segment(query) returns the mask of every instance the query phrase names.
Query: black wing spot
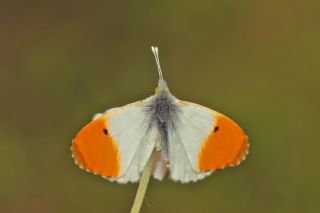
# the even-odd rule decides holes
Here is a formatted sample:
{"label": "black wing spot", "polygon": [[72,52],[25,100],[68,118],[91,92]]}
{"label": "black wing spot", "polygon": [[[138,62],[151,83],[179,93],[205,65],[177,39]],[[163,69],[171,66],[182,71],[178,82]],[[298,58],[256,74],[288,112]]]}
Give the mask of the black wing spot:
{"label": "black wing spot", "polygon": [[219,126],[217,126],[214,128],[214,132],[217,132],[219,130]]}
{"label": "black wing spot", "polygon": [[103,129],[103,133],[106,135],[108,135],[108,130],[107,129]]}

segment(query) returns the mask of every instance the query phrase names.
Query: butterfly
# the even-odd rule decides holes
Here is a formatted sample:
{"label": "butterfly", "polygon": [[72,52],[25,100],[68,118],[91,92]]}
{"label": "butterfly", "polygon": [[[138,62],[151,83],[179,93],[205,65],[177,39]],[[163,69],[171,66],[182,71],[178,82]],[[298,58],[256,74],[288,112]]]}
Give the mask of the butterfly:
{"label": "butterfly", "polygon": [[71,151],[76,164],[81,168],[94,174],[99,175],[106,179],[120,183],[135,182],[139,181],[142,172],[152,153],[156,153],[152,174],[155,179],[163,180],[167,173],[172,180],[184,183],[197,181],[209,175],[214,171],[225,167],[238,165],[247,155],[249,146],[247,137],[243,130],[231,119],[220,113],[203,106],[193,103],[180,100],[171,94],[162,74],[157,47],[150,47],[155,57],[159,75],[158,85],[153,96],[121,107],[110,109],[103,113],[99,113],[94,116],[92,121],[81,129],[72,141]]}

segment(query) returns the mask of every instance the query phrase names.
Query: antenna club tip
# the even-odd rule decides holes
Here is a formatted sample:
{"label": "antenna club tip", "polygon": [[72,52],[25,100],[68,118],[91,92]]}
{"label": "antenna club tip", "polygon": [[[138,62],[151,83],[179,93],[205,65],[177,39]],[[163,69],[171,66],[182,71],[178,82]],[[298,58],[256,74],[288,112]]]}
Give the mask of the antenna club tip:
{"label": "antenna club tip", "polygon": [[154,52],[158,52],[158,47],[152,46],[151,45],[151,50]]}
{"label": "antenna club tip", "polygon": [[159,57],[158,52],[158,48],[153,46],[151,46],[152,51],[154,55],[157,65],[159,74],[159,79],[162,80],[163,80],[163,78],[161,70]]}

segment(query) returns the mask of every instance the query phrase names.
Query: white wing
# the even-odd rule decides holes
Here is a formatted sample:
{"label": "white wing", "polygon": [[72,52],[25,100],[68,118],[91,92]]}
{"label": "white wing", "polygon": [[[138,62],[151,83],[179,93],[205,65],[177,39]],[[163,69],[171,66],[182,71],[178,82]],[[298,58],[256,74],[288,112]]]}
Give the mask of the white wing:
{"label": "white wing", "polygon": [[211,174],[211,172],[200,173],[197,165],[198,159],[198,152],[202,146],[203,142],[208,135],[215,121],[213,116],[207,110],[203,110],[199,105],[189,103],[181,101],[176,102],[180,106],[181,111],[179,115],[179,119],[176,124],[175,128],[169,130],[169,162],[170,166],[171,178],[176,181],[180,181],[184,183],[192,181],[196,181],[205,177]]}
{"label": "white wing", "polygon": [[178,117],[175,128],[169,130],[169,160],[171,175],[171,179],[183,182],[195,181],[201,179],[210,174],[217,169],[223,168],[227,166],[232,166],[237,165],[244,159],[248,152],[248,141],[246,136],[242,129],[233,121],[220,113],[200,105],[178,100],[177,103],[180,106],[181,112]]}
{"label": "white wing", "polygon": [[140,175],[150,156],[155,146],[157,134],[156,129],[152,128],[148,130],[148,123],[146,123],[144,108],[149,99],[133,104],[131,104],[117,110],[111,111],[111,115],[108,121],[108,125],[112,135],[117,143],[119,150],[121,154],[120,158],[121,164],[121,169],[119,177],[111,180],[114,180],[120,183],[132,182],[136,182],[140,179]]}
{"label": "white wing", "polygon": [[[90,123],[81,130],[73,142],[73,156],[80,167],[84,167],[88,171],[100,175],[107,179],[121,183],[132,182],[137,182],[140,178],[140,174],[148,160],[155,146],[157,131],[152,128],[148,130],[144,112],[144,105],[148,102],[149,98],[142,101],[137,102],[121,107],[110,110],[100,116],[95,116],[95,120]],[[112,165],[107,164],[112,164],[117,160],[112,160],[112,156],[108,157],[108,153],[102,148],[98,148],[103,145],[97,145],[93,146],[91,140],[98,137],[92,136],[91,135],[96,134],[103,134],[103,130],[101,129],[86,131],[92,123],[96,122],[100,119],[103,119],[108,136],[115,145],[118,154],[117,156],[119,163],[119,171],[114,175],[103,175],[106,169],[106,167],[113,169]],[[108,142],[102,140],[99,144]],[[104,136],[99,135],[100,139]]]}

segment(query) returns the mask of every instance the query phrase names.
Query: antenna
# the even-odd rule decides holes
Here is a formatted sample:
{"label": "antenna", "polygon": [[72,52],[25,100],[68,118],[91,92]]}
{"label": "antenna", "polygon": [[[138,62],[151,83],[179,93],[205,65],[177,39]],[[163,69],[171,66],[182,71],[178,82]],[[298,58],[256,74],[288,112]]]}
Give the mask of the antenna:
{"label": "antenna", "polygon": [[159,75],[159,79],[163,81],[163,77],[160,65],[158,50],[158,47],[153,47],[152,45],[151,49],[153,53],[154,54],[158,69]]}

